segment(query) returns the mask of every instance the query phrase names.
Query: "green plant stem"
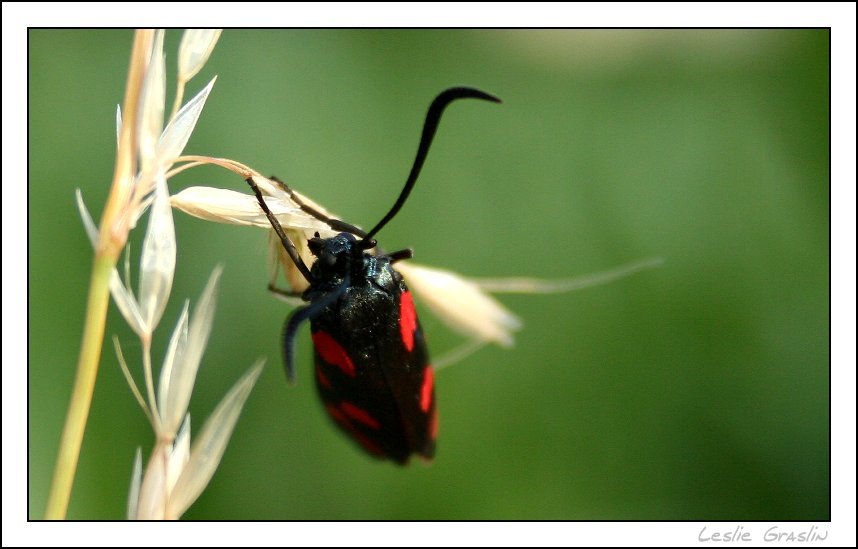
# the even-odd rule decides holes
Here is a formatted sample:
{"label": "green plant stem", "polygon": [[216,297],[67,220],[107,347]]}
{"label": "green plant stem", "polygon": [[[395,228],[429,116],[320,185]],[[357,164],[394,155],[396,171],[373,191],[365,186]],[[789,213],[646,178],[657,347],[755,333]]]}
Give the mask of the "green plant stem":
{"label": "green plant stem", "polygon": [[84,329],[75,382],[60,443],[57,459],[45,514],[47,520],[60,520],[65,518],[67,510],[97,375],[105,329],[107,307],[109,300],[109,277],[117,259],[106,254],[96,254],[91,278]]}

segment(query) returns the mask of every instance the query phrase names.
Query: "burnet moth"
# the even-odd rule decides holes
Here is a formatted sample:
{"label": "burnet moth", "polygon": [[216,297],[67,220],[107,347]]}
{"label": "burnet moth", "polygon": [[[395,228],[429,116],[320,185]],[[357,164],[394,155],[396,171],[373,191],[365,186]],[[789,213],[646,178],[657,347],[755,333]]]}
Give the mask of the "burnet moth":
{"label": "burnet moth", "polygon": [[305,264],[294,244],[269,208],[252,177],[247,181],[287,253],[310,286],[299,296],[310,304],[296,310],[287,318],[283,332],[283,347],[287,377],[292,382],[295,377],[294,347],[298,328],[302,322],[309,320],[314,348],[316,385],[325,409],[336,425],[373,456],[405,464],[413,453],[429,461],[435,454],[438,420],[434,389],[434,374],[411,294],[393,263],[413,257],[410,249],[387,253],[378,247],[374,236],[399,212],[415,184],[445,108],[455,100],[469,98],[500,102],[495,96],[472,88],[458,87],[445,90],[434,99],[428,110],[416,156],[405,184],[397,200],[385,216],[368,232],[328,216],[304,202],[281,181],[275,180],[304,211],[340,233],[330,238],[320,238],[318,233],[306,243],[316,259],[310,267]]}

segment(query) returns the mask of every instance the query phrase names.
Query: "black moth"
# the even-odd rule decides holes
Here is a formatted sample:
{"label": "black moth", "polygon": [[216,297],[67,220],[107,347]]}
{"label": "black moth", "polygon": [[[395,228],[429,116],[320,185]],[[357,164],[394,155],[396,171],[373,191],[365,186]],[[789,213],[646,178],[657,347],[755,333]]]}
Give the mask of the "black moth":
{"label": "black moth", "polygon": [[416,182],[445,108],[456,99],[471,98],[500,102],[496,97],[473,88],[455,87],[440,93],[429,107],[413,166],[398,199],[388,213],[368,233],[347,223],[326,216],[302,202],[284,183],[276,180],[304,211],[341,233],[331,238],[320,238],[318,234],[307,243],[316,260],[309,269],[276,218],[268,208],[260,191],[251,178],[247,181],[287,252],[310,286],[300,297],[310,304],[293,312],[284,325],[283,338],[286,372],[290,382],[295,378],[294,345],[298,327],[305,319],[310,321],[315,354],[315,374],[317,389],[329,415],[337,425],[371,455],[405,464],[413,452],[430,461],[434,456],[438,424],[434,388],[434,375],[411,295],[401,276],[393,267],[394,262],[412,257],[411,249],[385,254],[373,238],[400,210]]}

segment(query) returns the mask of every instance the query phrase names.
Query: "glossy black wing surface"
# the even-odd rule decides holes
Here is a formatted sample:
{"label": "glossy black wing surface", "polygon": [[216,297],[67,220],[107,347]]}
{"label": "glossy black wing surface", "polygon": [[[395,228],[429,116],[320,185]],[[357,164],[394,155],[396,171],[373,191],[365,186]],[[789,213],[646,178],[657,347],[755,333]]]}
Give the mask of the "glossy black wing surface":
{"label": "glossy black wing surface", "polygon": [[367,452],[379,458],[387,458],[404,465],[413,452],[428,460],[434,456],[437,431],[437,417],[434,393],[434,374],[411,296],[400,275],[386,262],[382,261],[363,277],[354,280],[336,304],[331,305],[311,319],[311,331],[314,344],[316,385],[326,410],[335,423]]}

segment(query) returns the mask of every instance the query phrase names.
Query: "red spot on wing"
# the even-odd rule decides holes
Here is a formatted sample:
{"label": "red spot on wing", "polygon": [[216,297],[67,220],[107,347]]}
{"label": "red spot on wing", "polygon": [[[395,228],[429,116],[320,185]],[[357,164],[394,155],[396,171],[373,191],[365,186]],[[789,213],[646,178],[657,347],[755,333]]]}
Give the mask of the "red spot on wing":
{"label": "red spot on wing", "polygon": [[344,408],[347,403],[343,403],[340,408],[332,404],[325,404],[325,407],[330,416],[341,426],[348,431],[350,435],[370,453],[377,456],[385,456],[383,449],[367,436],[358,429],[351,421],[341,408]]}
{"label": "red spot on wing", "polygon": [[420,393],[420,407],[423,412],[428,412],[432,403],[434,383],[434,373],[431,365],[427,365],[424,370],[424,375]]}
{"label": "red spot on wing", "polygon": [[343,372],[351,377],[355,377],[355,366],[342,346],[329,334],[323,331],[319,331],[312,334],[313,343],[317,351],[323,360],[341,369]]}
{"label": "red spot on wing", "polygon": [[352,428],[352,433],[356,440],[370,453],[377,456],[383,457],[385,454],[381,447],[376,444],[370,439],[362,433]]}
{"label": "red spot on wing", "polygon": [[330,416],[338,423],[346,427],[351,427],[349,419],[346,416],[337,406],[330,404],[325,404],[325,407]]}
{"label": "red spot on wing", "polygon": [[340,405],[340,409],[351,418],[373,429],[377,430],[381,427],[378,421],[363,409],[356,406],[349,402],[342,402]]}
{"label": "red spot on wing", "polygon": [[331,384],[327,377],[324,374],[318,364],[315,369],[316,375],[320,385],[328,389],[331,389]]}
{"label": "red spot on wing", "polygon": [[400,301],[400,326],[402,341],[407,351],[412,351],[414,344],[414,333],[417,327],[417,317],[412,297],[410,292],[406,291],[401,294]]}

